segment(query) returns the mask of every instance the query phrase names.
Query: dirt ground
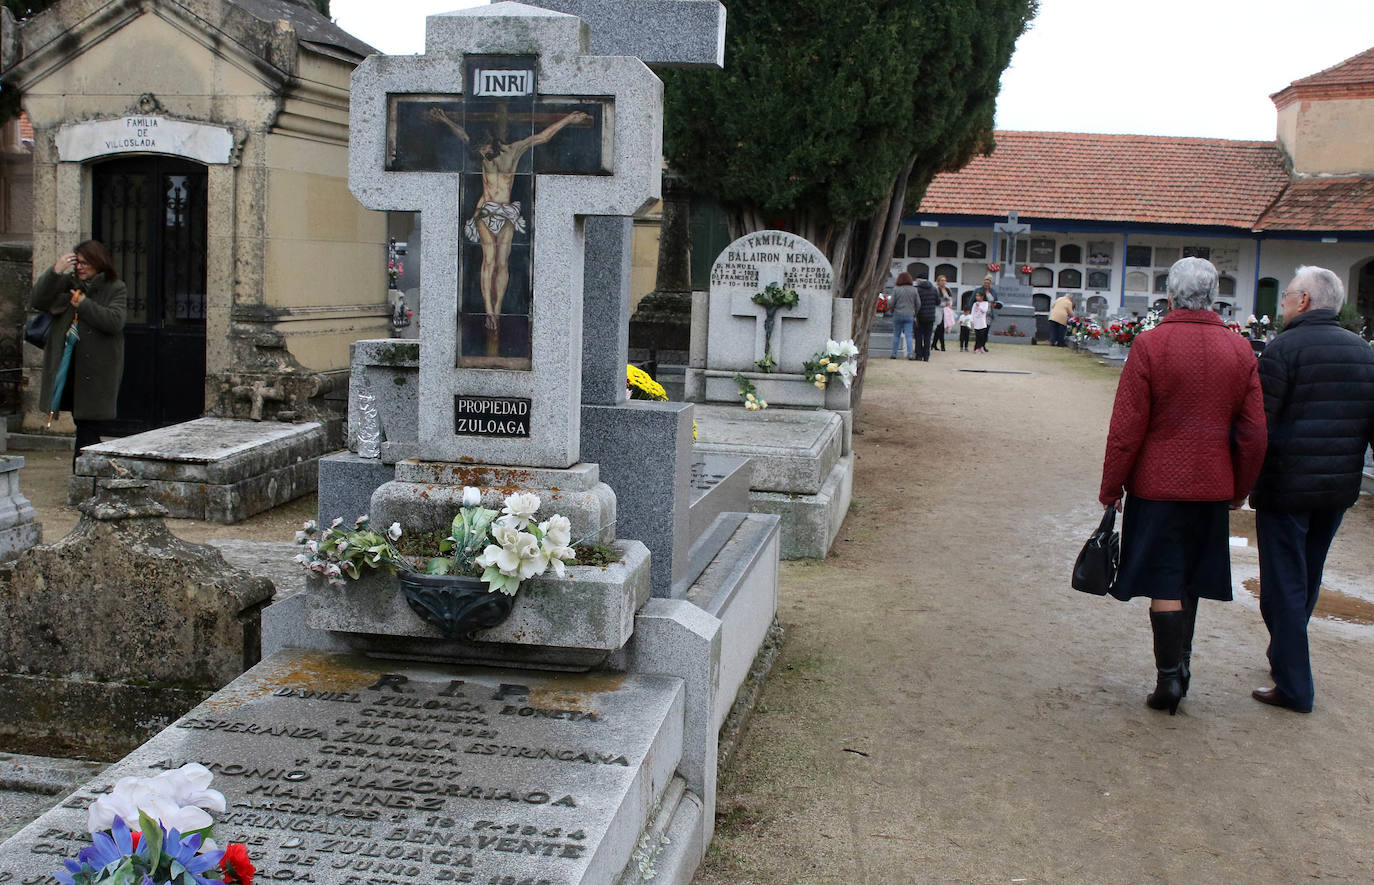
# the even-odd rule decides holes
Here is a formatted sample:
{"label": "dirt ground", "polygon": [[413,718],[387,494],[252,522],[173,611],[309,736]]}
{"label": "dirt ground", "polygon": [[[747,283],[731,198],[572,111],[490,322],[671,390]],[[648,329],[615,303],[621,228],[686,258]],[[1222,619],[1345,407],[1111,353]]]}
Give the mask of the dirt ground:
{"label": "dirt ground", "polygon": [[[783,565],[779,610],[787,639],[730,770],[721,775],[715,840],[696,880],[701,885],[759,883],[1044,882],[1290,882],[1310,878],[1374,881],[1371,739],[1374,627],[1316,618],[1310,628],[1318,699],[1309,717],[1266,707],[1249,698],[1250,688],[1267,684],[1266,633],[1246,581],[1258,583],[1254,543],[1232,548],[1236,602],[1203,604],[1198,621],[1192,688],[1175,718],[1144,707],[1154,674],[1146,605],[1088,597],[1067,586],[1073,558],[1102,513],[1095,499],[1117,371],[1066,349],[1003,345],[988,355],[938,353],[929,364],[879,358],[871,363],[856,451],[855,501],[830,558]],[[1367,500],[1348,514],[1328,564],[1326,585],[1367,606],[1374,512]],[[1233,515],[1233,536],[1253,538],[1253,513]],[[959,367],[1029,371],[1030,375],[962,373]]]}
{"label": "dirt ground", "polygon": [[[1266,635],[1252,590],[1258,583],[1251,513],[1232,515],[1234,604],[1205,603],[1199,615],[1191,692],[1174,718],[1143,706],[1154,674],[1146,606],[1083,596],[1067,586],[1072,560],[1101,513],[1095,498],[1117,371],[1067,350],[996,344],[989,355],[938,353],[930,364],[874,359],[859,428],[854,504],[830,558],[783,564],[779,610],[788,637],[731,768],[721,775],[715,840],[696,880],[701,885],[765,883],[1045,882],[1288,882],[1309,878],[1374,881],[1371,723],[1374,719],[1374,626],[1317,618],[1311,628],[1318,701],[1309,717],[1265,707],[1249,698],[1250,688],[1267,683]],[[1374,503],[1365,500],[1348,514],[1327,567],[1328,597],[1344,616],[1368,621],[1374,589],[1369,580]],[[77,520],[76,510],[59,505],[71,456],[29,452],[21,486],[38,508],[47,539],[59,538]],[[193,541],[225,536],[285,541],[314,508],[311,498],[235,526],[171,520],[172,531]],[[965,374],[960,368],[1012,370],[1031,374]]]}

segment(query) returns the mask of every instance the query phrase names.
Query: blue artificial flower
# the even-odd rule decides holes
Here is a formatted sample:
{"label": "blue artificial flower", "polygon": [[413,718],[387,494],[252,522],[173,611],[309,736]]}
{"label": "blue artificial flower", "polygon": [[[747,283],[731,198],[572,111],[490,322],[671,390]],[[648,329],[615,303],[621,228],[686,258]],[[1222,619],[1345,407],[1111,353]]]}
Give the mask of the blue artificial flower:
{"label": "blue artificial flower", "polygon": [[74,875],[80,875],[83,870],[83,865],[77,861],[69,859],[63,860],[65,870],[55,872],[54,877],[63,885],[75,885]]}
{"label": "blue artificial flower", "polygon": [[171,859],[171,873],[174,880],[184,872],[190,873],[196,885],[210,885],[213,880],[203,878],[200,874],[216,868],[224,853],[222,849],[198,853],[202,840],[201,833],[194,833],[184,838],[174,829],[167,832],[164,850]]}

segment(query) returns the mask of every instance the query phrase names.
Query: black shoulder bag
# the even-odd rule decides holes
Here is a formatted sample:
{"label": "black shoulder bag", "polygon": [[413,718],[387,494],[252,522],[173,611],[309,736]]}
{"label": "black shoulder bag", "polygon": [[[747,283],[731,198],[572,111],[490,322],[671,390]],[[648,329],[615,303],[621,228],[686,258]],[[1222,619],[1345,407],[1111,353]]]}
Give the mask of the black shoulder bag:
{"label": "black shoulder bag", "polygon": [[53,319],[53,315],[46,311],[39,311],[26,323],[24,331],[24,339],[29,343],[41,349],[44,348],[50,336]]}
{"label": "black shoulder bag", "polygon": [[1080,552],[1073,568],[1071,584],[1074,589],[1094,595],[1106,595],[1114,584],[1120,559],[1120,535],[1115,530],[1115,507],[1106,507],[1099,528],[1092,533]]}

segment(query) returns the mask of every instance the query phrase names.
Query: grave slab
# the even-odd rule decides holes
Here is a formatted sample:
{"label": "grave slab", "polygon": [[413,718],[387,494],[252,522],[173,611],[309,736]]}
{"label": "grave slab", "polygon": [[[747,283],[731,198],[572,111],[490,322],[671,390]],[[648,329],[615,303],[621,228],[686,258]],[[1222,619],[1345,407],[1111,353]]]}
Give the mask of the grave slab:
{"label": "grave slab", "polygon": [[697,407],[698,425],[697,451],[702,454],[723,454],[752,458],[752,490],[797,494],[817,494],[828,478],[842,451],[844,422],[838,414],[829,411],[773,408],[751,413],[739,406],[703,405]]}
{"label": "grave slab", "polygon": [[230,524],[312,492],[317,488],[318,460],[328,450],[326,430],[319,422],[292,424],[216,418],[203,418],[86,447],[77,459],[75,474],[69,483],[68,502],[73,505],[91,496],[98,478],[120,476],[147,480],[151,493],[173,516]]}
{"label": "grave slab", "polygon": [[751,493],[752,510],[756,513],[778,514],[782,521],[780,554],[783,559],[824,558],[838,534],[852,498],[853,472],[853,455],[846,455],[836,463],[819,492],[811,495],[782,494],[774,492],[755,491]]}
{"label": "grave slab", "polygon": [[0,880],[39,881],[89,842],[84,825],[89,803],[122,776],[148,776],[192,760],[209,766],[229,805],[214,827],[218,840],[245,842],[258,869],[257,880],[321,883],[546,881],[553,885],[612,882],[629,864],[645,823],[670,786],[682,751],[684,710],[683,681],[668,677],[553,674],[399,663],[307,652],[283,652],[260,664],[0,845]]}

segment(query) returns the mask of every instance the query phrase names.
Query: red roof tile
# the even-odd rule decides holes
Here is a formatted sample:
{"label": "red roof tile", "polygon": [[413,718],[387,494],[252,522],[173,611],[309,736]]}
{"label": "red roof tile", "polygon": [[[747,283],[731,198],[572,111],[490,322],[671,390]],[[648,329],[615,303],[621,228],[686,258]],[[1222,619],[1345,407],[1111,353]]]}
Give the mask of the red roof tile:
{"label": "red roof tile", "polygon": [[1286,87],[1270,96],[1276,107],[1282,109],[1298,99],[1313,100],[1351,98],[1363,98],[1374,96],[1374,47],[1322,71],[1294,81]]}
{"label": "red roof tile", "polygon": [[1272,142],[1150,136],[1039,132],[997,131],[994,154],[976,158],[962,170],[935,177],[917,211],[922,213],[1002,216],[1014,209],[1026,217],[1253,228],[1255,220],[1280,196],[1289,180],[1279,148]]}
{"label": "red roof tile", "polygon": [[1311,86],[1322,86],[1342,84],[1359,84],[1374,83],[1374,47],[1346,60],[1314,74],[1296,80],[1290,85],[1294,87]]}
{"label": "red roof tile", "polygon": [[1269,230],[1342,231],[1348,230],[1374,231],[1374,178],[1333,178],[1329,179],[1301,179],[1293,181],[1277,202],[1269,209],[1254,227]]}

